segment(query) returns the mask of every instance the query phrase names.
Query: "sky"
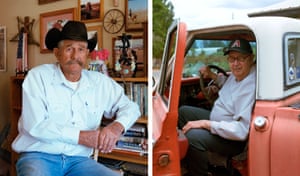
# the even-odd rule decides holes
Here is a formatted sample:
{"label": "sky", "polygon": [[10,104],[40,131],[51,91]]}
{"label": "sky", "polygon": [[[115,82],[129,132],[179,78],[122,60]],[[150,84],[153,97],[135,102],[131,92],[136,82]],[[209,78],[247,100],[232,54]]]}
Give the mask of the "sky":
{"label": "sky", "polygon": [[293,5],[297,4],[300,6],[299,0],[285,0],[283,3],[283,0],[235,0],[237,1],[229,0],[168,0],[174,5],[175,18],[179,18],[183,21],[187,23],[189,27],[196,25],[208,23],[212,22],[216,22],[218,20],[225,20],[246,18],[248,13],[259,12],[271,6],[276,7],[286,6],[288,4]]}

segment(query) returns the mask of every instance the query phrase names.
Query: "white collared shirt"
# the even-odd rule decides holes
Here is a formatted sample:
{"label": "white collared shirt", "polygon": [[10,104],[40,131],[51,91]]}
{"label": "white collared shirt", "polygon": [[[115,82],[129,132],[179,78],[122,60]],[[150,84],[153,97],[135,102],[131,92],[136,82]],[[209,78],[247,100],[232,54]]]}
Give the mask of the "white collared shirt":
{"label": "white collared shirt", "polygon": [[98,72],[83,70],[81,76],[78,87],[75,91],[70,84],[65,78],[58,64],[45,64],[34,68],[30,70],[25,79],[22,86],[23,93],[22,112],[18,125],[19,134],[12,144],[13,149],[17,152],[25,152],[36,151],[57,154],[61,154],[83,156],[88,156],[92,153],[92,149],[78,144],[80,130],[94,130],[99,127],[103,115],[108,118],[115,116],[117,121],[121,123],[126,131],[136,120],[141,115],[137,104],[129,100],[121,86],[109,77]]}

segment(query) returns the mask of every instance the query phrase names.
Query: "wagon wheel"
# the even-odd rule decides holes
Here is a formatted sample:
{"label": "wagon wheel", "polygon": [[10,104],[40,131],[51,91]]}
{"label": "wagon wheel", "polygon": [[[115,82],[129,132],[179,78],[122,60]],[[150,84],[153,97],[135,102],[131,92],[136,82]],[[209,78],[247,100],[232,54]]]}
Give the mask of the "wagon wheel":
{"label": "wagon wheel", "polygon": [[106,13],[104,17],[103,24],[105,31],[112,34],[118,33],[123,27],[125,23],[125,19],[123,12],[117,9],[111,9]]}

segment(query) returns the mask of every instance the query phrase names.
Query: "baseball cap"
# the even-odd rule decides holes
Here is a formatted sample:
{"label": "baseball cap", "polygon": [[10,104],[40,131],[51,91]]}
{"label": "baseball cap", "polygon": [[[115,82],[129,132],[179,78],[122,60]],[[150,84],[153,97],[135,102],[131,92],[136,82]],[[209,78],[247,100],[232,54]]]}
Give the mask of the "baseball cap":
{"label": "baseball cap", "polygon": [[241,39],[235,39],[237,40],[232,40],[229,45],[228,47],[224,48],[224,55],[226,55],[231,51],[235,51],[245,54],[251,54],[253,53],[252,50],[251,46],[247,40]]}

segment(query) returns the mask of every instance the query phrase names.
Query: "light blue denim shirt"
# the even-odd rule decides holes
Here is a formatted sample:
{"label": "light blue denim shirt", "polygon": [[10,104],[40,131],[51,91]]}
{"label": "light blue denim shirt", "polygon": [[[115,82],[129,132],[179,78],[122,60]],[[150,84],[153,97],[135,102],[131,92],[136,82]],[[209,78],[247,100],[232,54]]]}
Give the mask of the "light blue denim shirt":
{"label": "light blue denim shirt", "polygon": [[22,113],[18,124],[19,134],[12,144],[13,149],[17,152],[25,152],[36,151],[54,154],[59,154],[83,156],[88,156],[92,153],[92,149],[78,144],[80,130],[93,130],[98,128],[101,122],[102,116],[110,118],[115,116],[117,121],[121,123],[126,130],[131,127],[140,115],[139,108],[137,104],[129,100],[121,86],[109,77],[98,72],[83,70],[77,90],[73,90],[71,85],[65,78],[58,64],[44,64],[36,67],[30,70],[23,83],[23,98]]}

